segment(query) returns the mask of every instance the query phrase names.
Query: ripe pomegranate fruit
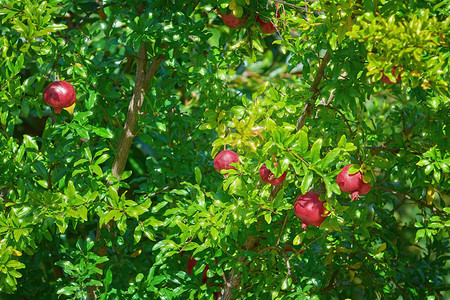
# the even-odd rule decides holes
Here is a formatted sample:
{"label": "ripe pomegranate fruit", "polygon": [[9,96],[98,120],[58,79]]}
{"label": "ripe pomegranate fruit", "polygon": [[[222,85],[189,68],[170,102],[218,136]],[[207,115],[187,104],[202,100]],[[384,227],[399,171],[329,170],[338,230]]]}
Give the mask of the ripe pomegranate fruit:
{"label": "ripe pomegranate fruit", "polygon": [[[275,177],[273,173],[269,170],[265,164],[263,164],[260,169],[259,173],[262,180],[264,182],[268,184],[275,185],[273,186],[281,184],[285,179],[287,174],[287,172],[284,172],[280,177],[276,178]],[[277,165],[279,164],[275,164],[275,168]]]}
{"label": "ripe pomegranate fruit", "polygon": [[305,229],[308,225],[319,226],[323,221],[326,218],[325,213],[324,202],[319,200],[320,195],[315,192],[307,192],[307,193],[298,197],[294,205],[294,213],[302,222],[302,228]]}
{"label": "ripe pomegranate fruit", "polygon": [[348,171],[352,164],[351,164],[344,167],[341,172],[337,176],[336,181],[341,191],[350,193],[352,201],[359,198],[360,194],[361,195],[367,194],[370,190],[371,186],[363,181],[362,173],[359,171],[354,174],[349,174]]}
{"label": "ripe pomegranate fruit", "polygon": [[236,17],[232,11],[228,15],[221,12],[219,8],[218,10],[218,14],[222,17],[222,19],[225,25],[231,29],[237,29],[238,26],[240,26],[244,25],[247,20],[249,16],[248,14],[243,20]]}
{"label": "ripe pomegranate fruit", "polygon": [[[258,16],[256,16],[255,21],[259,23],[263,34],[271,34],[276,32],[277,30],[273,21],[272,20],[268,20],[266,21],[262,19]],[[275,6],[276,6],[275,18],[277,18],[277,20],[280,16],[278,4],[277,2]]]}
{"label": "ripe pomegranate fruit", "polygon": [[76,99],[76,94],[75,90],[71,84],[65,81],[55,81],[48,85],[45,89],[43,95],[44,100],[46,103],[54,108],[54,112],[57,114],[61,113],[62,109],[71,106],[75,103]]}
{"label": "ripe pomegranate fruit", "polygon": [[233,151],[229,150],[224,150],[217,155],[214,160],[214,168],[215,168],[217,172],[219,172],[224,169],[237,169],[229,164],[234,163],[240,162],[239,157],[239,155]]}
{"label": "ripe pomegranate fruit", "polygon": [[[396,82],[393,82],[389,79],[390,78],[383,73],[383,75],[381,79],[382,82],[388,84],[388,85],[392,85],[398,83],[401,79],[401,73],[400,71],[396,79]],[[395,71],[397,67],[398,66],[396,66],[392,68],[392,75],[396,76],[395,75]]]}

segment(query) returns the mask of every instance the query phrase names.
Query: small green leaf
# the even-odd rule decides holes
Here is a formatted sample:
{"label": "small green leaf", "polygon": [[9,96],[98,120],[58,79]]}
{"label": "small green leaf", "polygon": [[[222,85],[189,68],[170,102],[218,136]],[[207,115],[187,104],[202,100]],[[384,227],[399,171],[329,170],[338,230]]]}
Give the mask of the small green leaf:
{"label": "small green leaf", "polygon": [[311,159],[312,163],[316,163],[319,160],[320,156],[320,152],[322,145],[323,140],[320,138],[314,142],[314,143],[311,150]]}
{"label": "small green leaf", "polygon": [[217,240],[219,232],[218,231],[215,227],[211,227],[210,232],[211,235],[214,240]]}
{"label": "small green leaf", "polygon": [[200,185],[202,180],[202,174],[200,169],[197,165],[194,170],[195,172],[195,179],[198,185]]}
{"label": "small green leaf", "polygon": [[313,172],[309,171],[308,172],[304,177],[301,186],[301,190],[302,194],[304,194],[308,192],[311,186],[313,179]]}
{"label": "small green leaf", "polygon": [[141,226],[137,226],[135,229],[133,237],[134,237],[134,242],[135,244],[139,243],[140,239],[141,241],[142,233],[142,229],[141,231],[142,227]]}
{"label": "small green leaf", "polygon": [[268,223],[266,224],[270,224],[272,219],[271,213],[269,212],[270,213],[267,213],[264,215],[265,221]]}
{"label": "small green leaf", "polygon": [[416,165],[418,166],[422,166],[429,165],[430,163],[430,161],[425,159],[423,159],[419,161]]}
{"label": "small green leaf", "polygon": [[356,164],[354,164],[350,166],[348,170],[348,173],[351,175],[356,173],[360,171],[360,166]]}
{"label": "small green leaf", "polygon": [[303,240],[305,236],[305,232],[303,232],[298,234],[297,234],[294,239],[293,244],[294,245],[300,245],[298,244],[302,243]]}
{"label": "small green leaf", "polygon": [[308,136],[306,132],[305,131],[301,131],[299,135],[300,145],[300,153],[301,155],[305,155],[307,152],[309,147],[308,142]]}

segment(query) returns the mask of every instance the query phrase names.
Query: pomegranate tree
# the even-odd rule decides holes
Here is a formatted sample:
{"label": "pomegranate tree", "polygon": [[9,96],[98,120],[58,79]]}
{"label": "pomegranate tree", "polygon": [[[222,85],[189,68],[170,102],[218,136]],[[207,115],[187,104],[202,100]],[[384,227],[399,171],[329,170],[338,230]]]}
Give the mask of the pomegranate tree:
{"label": "pomegranate tree", "polygon": [[236,163],[240,162],[239,155],[233,151],[229,150],[224,150],[217,155],[214,160],[214,167],[218,173],[219,172],[222,171],[220,170],[237,169],[235,167],[230,165],[232,163]]}
{"label": "pomegranate tree", "polygon": [[298,197],[294,205],[294,213],[302,222],[302,228],[305,229],[309,225],[315,226],[319,227],[326,218],[324,204],[325,202],[319,200],[320,195],[315,192],[307,192],[307,193]]}
{"label": "pomegranate tree", "polygon": [[[276,178],[273,173],[269,170],[265,164],[263,164],[260,169],[259,173],[262,180],[264,182],[268,184],[275,185],[273,186],[281,184],[285,179],[287,174],[287,172],[284,172],[280,177]],[[278,164],[275,164],[275,168],[277,165]]]}
{"label": "pomegranate tree", "polygon": [[[392,85],[398,83],[401,79],[401,73],[400,71],[396,79],[396,82],[391,81],[388,76],[386,76],[383,72],[383,75],[381,79],[382,82],[388,84],[388,85]],[[392,68],[392,75],[395,76],[395,71],[397,67],[398,66],[396,66]]]}
{"label": "pomegranate tree", "polygon": [[371,186],[363,181],[363,177],[361,171],[359,171],[353,174],[349,174],[348,170],[353,165],[351,164],[344,167],[341,172],[337,176],[336,181],[341,191],[350,193],[352,201],[359,198],[360,194],[361,195],[367,194],[370,190]]}
{"label": "pomegranate tree", "polygon": [[45,89],[43,95],[44,101],[49,105],[53,107],[56,114],[60,114],[63,108],[71,107],[75,103],[76,99],[76,93],[74,87],[69,83],[65,81],[55,81],[48,85]]}

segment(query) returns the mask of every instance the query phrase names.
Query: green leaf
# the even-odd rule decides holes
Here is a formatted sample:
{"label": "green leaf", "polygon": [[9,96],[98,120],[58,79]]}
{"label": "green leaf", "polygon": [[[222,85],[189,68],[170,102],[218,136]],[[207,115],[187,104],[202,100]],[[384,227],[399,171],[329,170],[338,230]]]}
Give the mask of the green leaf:
{"label": "green leaf", "polygon": [[105,153],[106,154],[102,154],[95,162],[96,165],[99,165],[103,163],[107,160],[108,160],[110,156],[109,155]]}
{"label": "green leaf", "polygon": [[141,241],[142,233],[142,228],[140,225],[135,228],[133,238],[134,236],[134,242],[135,244],[139,243],[140,239]]}
{"label": "green leaf", "polygon": [[98,176],[100,177],[103,176],[103,172],[101,168],[97,165],[91,165],[89,166],[92,171]]}
{"label": "green leaf", "polygon": [[74,185],[72,181],[70,181],[69,180],[68,185],[65,191],[65,195],[66,195],[68,199],[72,199],[76,198],[76,190]]}
{"label": "green leaf", "polygon": [[431,162],[429,160],[423,159],[419,161],[416,165],[421,166],[429,165]]}
{"label": "green leaf", "polygon": [[25,145],[26,148],[29,149],[39,150],[39,148],[36,141],[30,136],[25,134],[23,137],[23,141]]}
{"label": "green leaf", "polygon": [[104,280],[103,280],[106,292],[107,291],[109,291],[109,285],[111,284],[112,280],[112,273],[111,268],[109,268],[106,273]]}
{"label": "green leaf", "polygon": [[297,234],[294,239],[293,244],[293,245],[297,245],[301,244],[305,236],[305,232],[300,232],[302,233]]}
{"label": "green leaf", "polygon": [[329,179],[330,178],[324,177],[323,180],[324,181],[327,193],[327,197],[330,198],[332,197],[333,191],[332,184]]}
{"label": "green leaf", "polygon": [[311,160],[313,164],[317,163],[320,157],[320,152],[322,145],[323,140],[320,138],[314,142],[314,143],[311,150]]}
{"label": "green leaf", "polygon": [[434,169],[434,165],[432,164],[428,165],[427,164],[427,168],[426,166],[424,171],[426,175],[429,175]]}
{"label": "green leaf", "polygon": [[339,157],[340,153],[341,150],[338,148],[336,148],[327,153],[327,154],[324,159],[323,158],[321,165],[323,170],[324,169],[328,169],[332,164],[333,166],[334,161]]}
{"label": "green leaf", "polygon": [[121,211],[117,210],[112,210],[108,212],[103,219],[103,224],[99,224],[101,225],[109,223],[109,221],[113,219],[113,218],[117,221],[122,215]]}
{"label": "green leaf", "polygon": [[305,155],[307,152],[309,147],[308,140],[308,136],[306,132],[305,131],[301,131],[299,134],[300,146],[300,153],[301,155]]}
{"label": "green leaf", "polygon": [[272,220],[272,217],[271,212],[269,212],[264,215],[265,221],[268,223],[266,224],[270,224]]}
{"label": "green leaf", "polygon": [[114,136],[113,132],[108,128],[95,128],[91,131],[101,137],[109,139],[113,138]]}
{"label": "green leaf", "polygon": [[86,221],[87,221],[87,208],[83,205],[79,207],[77,213],[78,211],[79,216]]}
{"label": "green leaf", "polygon": [[217,240],[219,234],[218,230],[214,227],[211,227],[210,231],[211,237],[215,240]]}
{"label": "green leaf", "polygon": [[416,233],[416,239],[415,237],[416,242],[420,241],[418,240],[424,237],[426,232],[426,230],[424,229],[419,229]]}
{"label": "green leaf", "polygon": [[304,194],[308,192],[311,186],[313,179],[313,172],[312,172],[308,170],[308,171],[305,175],[302,182],[301,186],[301,190],[302,194]]}
{"label": "green leaf", "polygon": [[356,164],[353,164],[349,167],[348,172],[350,175],[353,174],[354,174],[360,171],[360,166]]}
{"label": "green leaf", "polygon": [[119,197],[116,189],[112,186],[111,185],[108,189],[108,194],[111,200],[114,207],[118,207]]}
{"label": "green leaf", "polygon": [[126,213],[131,217],[133,217],[139,220],[139,216],[148,211],[146,208],[139,205],[137,206],[130,207],[126,209]]}
{"label": "green leaf", "polygon": [[194,170],[195,172],[195,179],[198,185],[200,185],[202,180],[202,174],[200,169],[197,165]]}

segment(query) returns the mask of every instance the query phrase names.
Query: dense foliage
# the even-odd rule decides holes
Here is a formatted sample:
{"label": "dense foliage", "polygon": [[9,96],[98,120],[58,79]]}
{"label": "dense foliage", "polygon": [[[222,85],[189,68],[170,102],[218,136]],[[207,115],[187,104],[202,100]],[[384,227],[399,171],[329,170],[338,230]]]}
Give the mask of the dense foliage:
{"label": "dense foliage", "polygon": [[[0,298],[9,299],[205,299],[312,299],[317,298],[396,299],[442,299],[449,296],[450,276],[448,272],[450,212],[449,69],[450,1],[363,0],[297,1],[218,0],[32,1],[0,0]],[[303,226],[294,213],[295,199],[308,192],[319,193],[327,213],[320,226]],[[76,90],[76,105],[57,114],[43,101],[44,88],[54,81],[68,81]],[[349,174],[360,174],[371,190],[352,201],[349,192],[341,192],[335,177],[350,163]],[[215,172],[213,158],[224,149],[236,151],[241,161],[231,169]],[[263,163],[275,178],[288,173],[281,185],[264,184],[259,173]],[[234,30],[224,24],[231,21],[222,16],[233,17]]]}

